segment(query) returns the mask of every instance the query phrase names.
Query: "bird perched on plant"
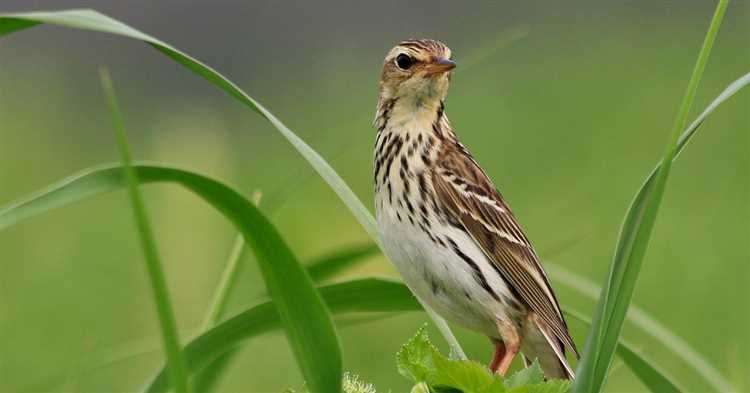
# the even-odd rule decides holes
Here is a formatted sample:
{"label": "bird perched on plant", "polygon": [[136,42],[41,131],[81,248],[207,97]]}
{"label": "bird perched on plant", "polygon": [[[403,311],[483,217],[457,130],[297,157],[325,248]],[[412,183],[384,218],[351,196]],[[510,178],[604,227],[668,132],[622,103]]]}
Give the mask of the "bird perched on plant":
{"label": "bird perched on plant", "polygon": [[438,313],[452,322],[487,335],[496,347],[489,369],[504,375],[516,354],[521,350],[525,361],[537,358],[547,378],[574,378],[565,356],[566,349],[578,354],[557,300],[533,247],[495,186],[468,151],[457,138],[446,116],[444,103],[455,64],[448,46],[434,39],[404,40],[387,54],[383,65],[379,87],[379,97],[374,125],[377,129],[374,157],[374,176],[376,215],[386,254],[395,264],[411,290]]}

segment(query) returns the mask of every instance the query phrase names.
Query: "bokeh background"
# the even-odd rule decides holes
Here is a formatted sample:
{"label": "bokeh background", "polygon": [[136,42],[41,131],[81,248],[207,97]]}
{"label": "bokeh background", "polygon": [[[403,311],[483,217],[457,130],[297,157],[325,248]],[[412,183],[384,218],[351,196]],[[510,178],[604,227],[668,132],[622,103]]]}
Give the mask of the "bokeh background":
{"label": "bokeh background", "polygon": [[[568,268],[599,284],[604,280],[622,217],[632,196],[660,156],[713,10],[712,1],[532,1],[524,2],[380,1],[376,2],[238,1],[1,1],[0,12],[91,6],[192,54],[234,80],[328,159],[366,204],[371,207],[371,155],[378,74],[384,54],[396,41],[411,37],[433,37],[450,45],[458,62],[446,109],[458,134],[491,175],[519,217],[546,264]],[[340,201],[269,124],[200,79],[139,42],[107,35],[42,26],[0,38],[0,206],[89,166],[119,160],[96,69],[104,64],[112,71],[136,158],[172,163],[220,178],[248,194],[262,189],[264,209],[302,261],[345,246],[367,243],[367,236]],[[0,233],[0,392],[117,392],[138,390],[162,362],[156,317],[126,194],[118,192],[84,201],[24,222]],[[750,277],[750,93],[743,91],[712,116],[675,166],[633,302],[699,350],[739,391],[750,391],[749,281]],[[164,263],[183,341],[193,336],[201,324],[235,234],[230,224],[191,194],[172,186],[146,185],[146,201]],[[347,369],[374,383],[380,391],[404,392],[409,385],[395,370],[394,353],[427,319],[423,313],[411,313],[339,330]],[[276,392],[303,384],[283,335],[277,332],[248,341],[218,389],[225,392]],[[731,81],[750,70],[750,2],[731,2],[698,94],[691,119]],[[670,373],[688,381],[687,391],[706,392],[707,384],[658,343],[628,324],[623,335]],[[253,260],[247,256],[238,294],[231,300],[233,313],[252,305],[265,290]],[[646,389],[617,361],[607,387],[608,392],[642,391]],[[488,361],[491,349],[484,337],[456,329],[471,358]],[[345,276],[398,276],[386,259],[376,256]],[[591,313],[595,302],[562,285],[553,283],[563,304]],[[574,323],[573,335],[582,347],[587,331]],[[446,348],[434,330],[434,342]]]}

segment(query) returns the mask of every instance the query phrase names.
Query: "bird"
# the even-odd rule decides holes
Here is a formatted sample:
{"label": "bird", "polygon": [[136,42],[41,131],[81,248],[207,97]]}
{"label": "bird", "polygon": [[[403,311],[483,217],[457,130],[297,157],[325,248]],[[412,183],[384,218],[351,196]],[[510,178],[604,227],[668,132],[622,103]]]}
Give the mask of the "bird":
{"label": "bird", "polygon": [[445,319],[455,324],[486,335],[495,347],[489,370],[504,376],[520,351],[527,367],[536,358],[546,378],[573,379],[574,373],[566,359],[566,349],[578,358],[579,354],[546,273],[533,247],[510,208],[486,173],[457,137],[446,115],[445,104],[453,70],[456,66],[450,49],[440,41],[429,39],[409,39],[399,43],[386,54],[380,75],[378,100],[374,125],[376,129],[373,170],[376,220],[386,256],[392,261],[412,292]]}

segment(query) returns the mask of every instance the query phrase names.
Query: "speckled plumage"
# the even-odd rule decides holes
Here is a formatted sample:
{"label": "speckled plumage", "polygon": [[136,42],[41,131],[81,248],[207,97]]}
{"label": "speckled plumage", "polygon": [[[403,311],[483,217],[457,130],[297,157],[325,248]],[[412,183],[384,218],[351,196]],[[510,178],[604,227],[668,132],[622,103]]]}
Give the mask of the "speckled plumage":
{"label": "speckled plumage", "polygon": [[450,81],[451,51],[442,43],[432,40],[409,40],[399,44],[388,53],[383,66],[375,125],[377,132],[374,159],[374,177],[376,214],[386,253],[395,264],[412,291],[446,319],[486,335],[498,346],[492,368],[505,372],[515,354],[520,349],[527,358],[538,358],[547,377],[571,378],[573,374],[565,359],[565,348],[577,353],[554,294],[534,249],[496,188],[464,146],[458,140],[445,114],[445,99]]}

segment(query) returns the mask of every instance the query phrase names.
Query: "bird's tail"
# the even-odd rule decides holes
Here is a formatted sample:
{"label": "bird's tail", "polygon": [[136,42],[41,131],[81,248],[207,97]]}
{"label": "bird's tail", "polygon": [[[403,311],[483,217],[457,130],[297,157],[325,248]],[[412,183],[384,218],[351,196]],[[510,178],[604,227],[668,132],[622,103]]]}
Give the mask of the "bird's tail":
{"label": "bird's tail", "polygon": [[546,378],[567,379],[574,379],[575,375],[573,370],[568,363],[565,354],[565,349],[561,342],[554,335],[551,330],[541,318],[530,318],[534,326],[526,326],[527,332],[524,339],[523,350],[525,357],[538,360]]}

